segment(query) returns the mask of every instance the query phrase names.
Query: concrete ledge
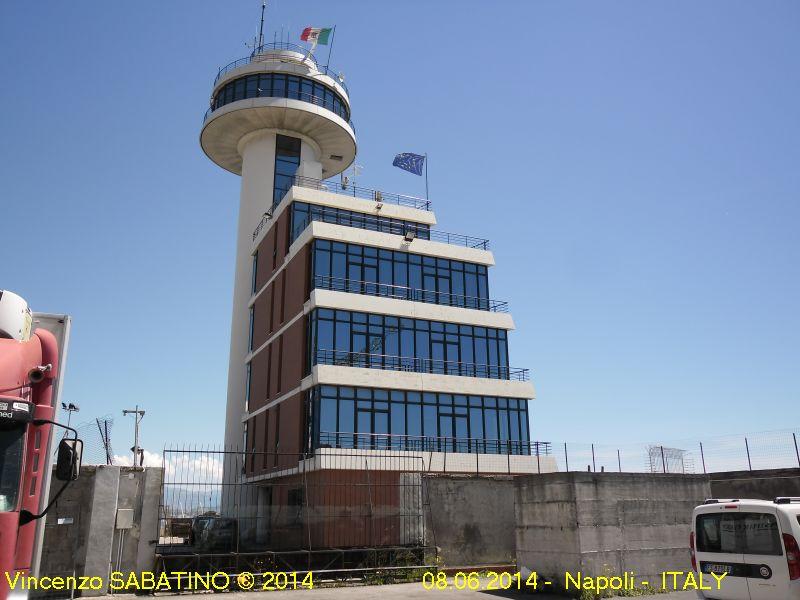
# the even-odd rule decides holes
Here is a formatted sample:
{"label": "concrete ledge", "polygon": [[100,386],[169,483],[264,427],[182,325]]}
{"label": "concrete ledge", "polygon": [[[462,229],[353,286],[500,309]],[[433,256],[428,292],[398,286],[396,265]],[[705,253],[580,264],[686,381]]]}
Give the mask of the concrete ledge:
{"label": "concrete ledge", "polygon": [[510,314],[420,302],[316,288],[311,292],[310,297],[304,308],[305,314],[318,307],[364,312],[409,318],[413,318],[511,330],[514,330],[514,322]]}
{"label": "concrete ledge", "polygon": [[312,373],[302,380],[300,389],[305,390],[316,385],[337,385],[431,392],[496,396],[527,399],[535,399],[535,390],[531,382],[420,373],[328,365],[317,365],[312,368]]}

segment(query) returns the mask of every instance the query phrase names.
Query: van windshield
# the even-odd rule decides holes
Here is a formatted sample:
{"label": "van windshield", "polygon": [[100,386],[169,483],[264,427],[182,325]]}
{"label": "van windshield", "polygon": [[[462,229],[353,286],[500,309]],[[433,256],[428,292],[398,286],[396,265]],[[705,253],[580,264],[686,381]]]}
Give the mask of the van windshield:
{"label": "van windshield", "polygon": [[16,422],[6,423],[0,422],[0,512],[8,512],[16,509],[19,492],[24,445],[25,424]]}
{"label": "van windshield", "polygon": [[776,516],[766,513],[712,513],[698,515],[696,521],[697,543],[697,551],[713,553],[726,553],[772,555],[779,556],[783,554],[779,529]]}

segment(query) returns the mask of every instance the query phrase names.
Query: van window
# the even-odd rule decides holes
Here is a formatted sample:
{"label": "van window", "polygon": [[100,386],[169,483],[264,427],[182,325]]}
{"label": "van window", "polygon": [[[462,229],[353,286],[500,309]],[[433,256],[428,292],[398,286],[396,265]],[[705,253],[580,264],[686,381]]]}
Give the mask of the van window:
{"label": "van window", "polygon": [[763,513],[713,513],[698,515],[696,522],[697,542],[697,551],[713,553],[726,553],[772,555],[779,556],[783,554],[778,525],[775,515]]}

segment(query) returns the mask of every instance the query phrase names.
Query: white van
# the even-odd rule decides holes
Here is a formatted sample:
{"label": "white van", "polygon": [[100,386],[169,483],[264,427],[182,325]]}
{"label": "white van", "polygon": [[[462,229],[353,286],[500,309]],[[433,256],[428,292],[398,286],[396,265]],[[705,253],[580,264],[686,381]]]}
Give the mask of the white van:
{"label": "white van", "polygon": [[[694,509],[690,539],[692,567],[696,573],[708,574],[703,581],[716,589],[698,592],[699,598],[719,600],[785,600],[800,599],[800,549],[797,544],[800,539],[800,498],[777,498],[773,501],[757,500],[709,500]],[[718,591],[711,573],[726,574]]]}

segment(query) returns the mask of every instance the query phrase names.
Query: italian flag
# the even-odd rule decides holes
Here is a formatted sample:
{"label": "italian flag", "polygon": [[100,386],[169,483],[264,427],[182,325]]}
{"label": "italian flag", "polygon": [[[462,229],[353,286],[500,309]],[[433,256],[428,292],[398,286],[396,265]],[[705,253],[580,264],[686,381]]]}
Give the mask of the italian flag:
{"label": "italian flag", "polygon": [[303,41],[311,42],[315,45],[318,44],[327,45],[332,28],[318,28],[306,27],[303,31],[300,39]]}

